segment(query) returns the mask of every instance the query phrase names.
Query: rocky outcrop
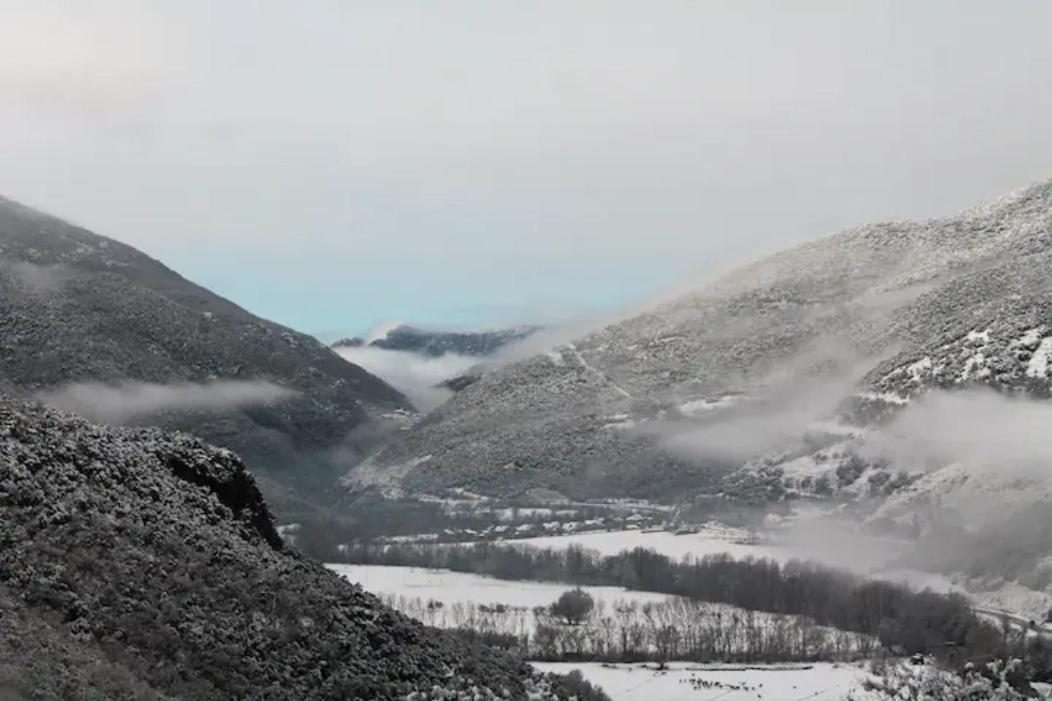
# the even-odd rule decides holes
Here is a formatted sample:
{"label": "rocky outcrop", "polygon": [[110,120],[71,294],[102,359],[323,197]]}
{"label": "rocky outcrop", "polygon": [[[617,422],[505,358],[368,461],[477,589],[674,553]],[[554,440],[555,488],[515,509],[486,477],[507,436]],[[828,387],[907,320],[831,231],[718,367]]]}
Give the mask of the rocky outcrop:
{"label": "rocky outcrop", "polygon": [[394,699],[417,693],[416,698],[523,698],[535,675],[526,665],[495,651],[479,648],[403,617],[339,576],[283,547],[254,481],[236,455],[187,435],[146,428],[105,428],[49,410],[3,400],[0,404],[0,693],[4,698],[141,699]]}

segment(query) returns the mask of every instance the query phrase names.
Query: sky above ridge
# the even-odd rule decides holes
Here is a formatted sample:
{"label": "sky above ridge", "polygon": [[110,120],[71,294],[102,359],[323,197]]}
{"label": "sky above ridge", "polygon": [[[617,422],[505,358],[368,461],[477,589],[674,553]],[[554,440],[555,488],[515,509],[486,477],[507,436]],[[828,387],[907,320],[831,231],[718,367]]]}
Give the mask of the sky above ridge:
{"label": "sky above ridge", "polygon": [[616,309],[779,248],[866,221],[941,216],[1052,174],[1052,41],[1052,4],[1038,0],[991,3],[955,0],[618,2],[613,0],[548,2],[265,1],[0,0],[0,192],[136,246],[190,278],[262,315],[324,337],[351,334],[388,320],[463,327],[554,321]]}

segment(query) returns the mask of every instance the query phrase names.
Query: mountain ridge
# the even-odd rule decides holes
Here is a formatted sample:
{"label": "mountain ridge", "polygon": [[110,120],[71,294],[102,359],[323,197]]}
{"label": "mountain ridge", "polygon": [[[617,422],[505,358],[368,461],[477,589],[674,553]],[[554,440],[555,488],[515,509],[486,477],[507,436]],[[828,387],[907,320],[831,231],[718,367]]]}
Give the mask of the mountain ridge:
{"label": "mountain ridge", "polygon": [[0,375],[8,388],[26,396],[60,395],[67,386],[94,382],[106,388],[129,383],[152,383],[166,386],[190,383],[206,388],[217,381],[266,382],[285,389],[289,396],[228,408],[159,410],[137,418],[134,422],[187,430],[241,453],[258,472],[282,485],[314,495],[327,488],[340,463],[332,454],[365,449],[357,435],[389,412],[410,407],[403,396],[381,380],[346,361],[313,338],[261,318],[191,282],[136,249],[0,197]]}
{"label": "mountain ridge", "polygon": [[[917,222],[894,222],[858,227],[788,249],[734,271],[706,287],[485,376],[418,423],[400,442],[385,448],[347,475],[352,488],[430,493],[456,487],[485,494],[520,495],[534,488],[556,489],[573,496],[676,498],[685,490],[719,493],[726,478],[756,455],[717,456],[703,444],[684,450],[676,441],[715,442],[715,432],[733,426],[732,417],[766,418],[800,378],[840,382],[839,396],[819,413],[834,418],[840,403],[858,394],[880,396],[886,373],[921,360],[929,350],[948,344],[960,356],[969,334],[1000,326],[1008,374],[964,378],[1032,391],[1047,386],[1048,376],[1026,380],[1018,360],[1006,351],[1011,339],[1046,324],[1052,329],[1052,307],[1043,281],[1052,269],[1052,182],[1042,182],[950,217]],[[854,416],[889,409],[864,402]],[[790,433],[803,434],[807,426],[799,424]]]}

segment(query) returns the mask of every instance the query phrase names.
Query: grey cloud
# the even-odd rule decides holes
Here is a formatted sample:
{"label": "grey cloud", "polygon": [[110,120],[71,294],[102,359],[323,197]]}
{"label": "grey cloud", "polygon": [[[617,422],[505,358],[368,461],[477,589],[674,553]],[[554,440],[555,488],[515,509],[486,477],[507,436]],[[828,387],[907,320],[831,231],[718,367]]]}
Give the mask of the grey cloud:
{"label": "grey cloud", "polygon": [[867,437],[864,449],[865,453],[886,458],[902,468],[921,469],[953,463],[960,463],[1006,477],[1035,477],[1052,482],[1052,403],[1019,396],[1002,395],[991,390],[938,391],[927,394],[896,415],[889,425]]}
{"label": "grey cloud", "polygon": [[408,397],[414,407],[422,411],[429,411],[446,401],[453,394],[450,390],[437,386],[444,381],[462,374],[480,363],[480,358],[449,354],[433,357],[410,352],[397,351],[374,347],[364,346],[356,348],[337,348],[337,352],[348,361],[360,366],[383,379]]}
{"label": "grey cloud", "polygon": [[836,341],[826,340],[790,359],[776,372],[746,387],[743,394],[734,398],[729,406],[707,417],[657,422],[645,429],[660,435],[666,448],[685,457],[731,463],[740,463],[768,452],[790,450],[800,448],[814,422],[831,419],[871,366],[873,360],[861,358]]}
{"label": "grey cloud", "polygon": [[287,399],[296,395],[296,391],[265,381],[242,381],[220,380],[207,383],[160,384],[129,381],[112,384],[96,382],[82,382],[70,384],[38,393],[37,399],[47,405],[78,414],[94,421],[109,423],[121,423],[158,412],[186,410],[223,410],[270,403]]}

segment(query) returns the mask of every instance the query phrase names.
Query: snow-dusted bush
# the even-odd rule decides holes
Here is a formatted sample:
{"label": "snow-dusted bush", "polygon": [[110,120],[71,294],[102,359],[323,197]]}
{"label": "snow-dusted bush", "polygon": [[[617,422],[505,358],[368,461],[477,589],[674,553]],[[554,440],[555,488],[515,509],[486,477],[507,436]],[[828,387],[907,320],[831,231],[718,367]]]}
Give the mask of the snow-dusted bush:
{"label": "snow-dusted bush", "polygon": [[884,668],[879,676],[872,679],[867,683],[864,695],[853,695],[850,701],[1023,701],[1026,697],[1012,686],[1008,678],[1021,667],[1021,660],[1015,659],[1005,664],[991,662],[985,675],[971,667],[961,676],[931,666],[913,667],[904,664],[890,665]]}

